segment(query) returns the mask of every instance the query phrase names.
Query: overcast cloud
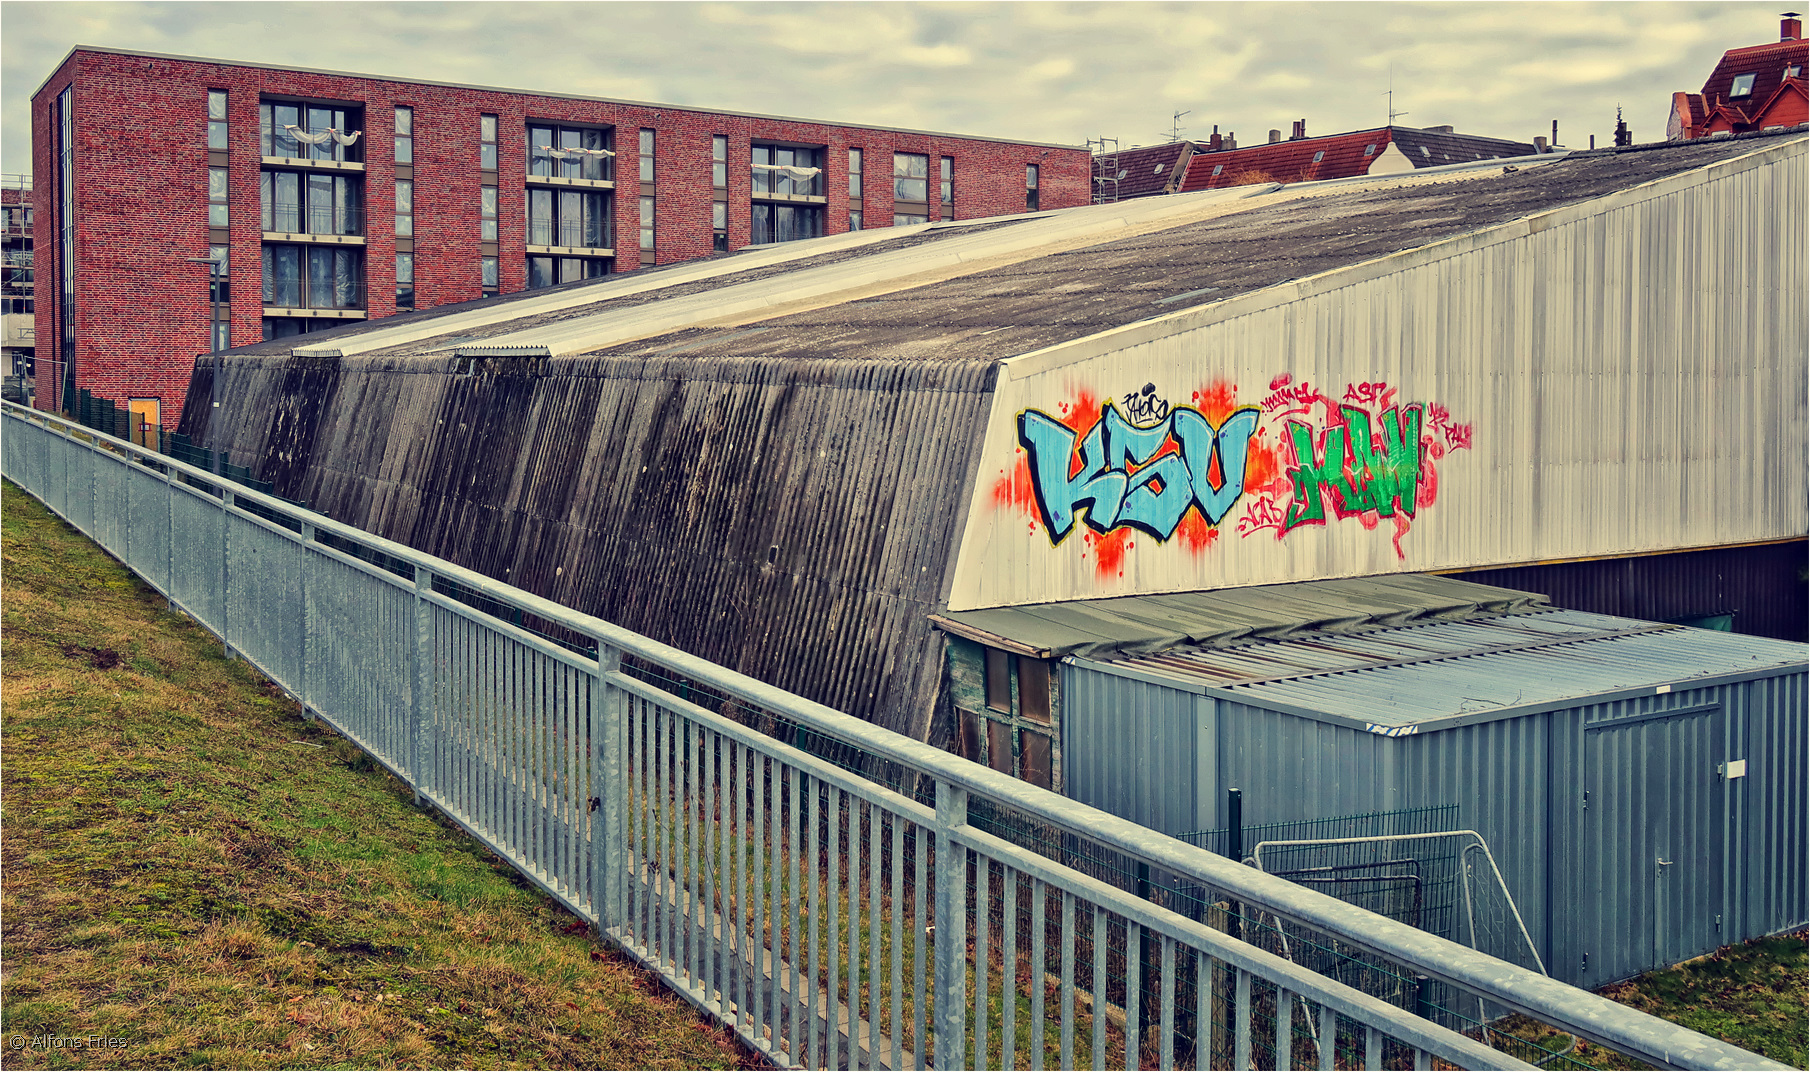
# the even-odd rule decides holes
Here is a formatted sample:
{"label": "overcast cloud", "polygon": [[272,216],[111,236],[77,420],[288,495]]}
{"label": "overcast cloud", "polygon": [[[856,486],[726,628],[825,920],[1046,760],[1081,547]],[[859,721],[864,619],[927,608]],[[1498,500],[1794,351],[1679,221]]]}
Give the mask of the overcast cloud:
{"label": "overcast cloud", "polygon": [[1561,143],[1583,148],[1590,133],[1609,143],[1619,103],[1638,141],[1662,140],[1671,92],[1698,89],[1724,49],[1776,40],[1779,7],[1750,3],[289,3],[62,3],[0,2],[0,171],[30,173],[29,102],[33,92],[75,44],[343,71],[1072,144],[1104,135],[1126,146],[1166,141],[1173,111],[1184,111],[1182,136],[1205,137],[1215,125],[1251,145],[1305,117],[1310,135],[1380,126],[1386,119],[1390,70],[1404,126],[1451,124],[1462,132],[1529,140],[1559,121]]}

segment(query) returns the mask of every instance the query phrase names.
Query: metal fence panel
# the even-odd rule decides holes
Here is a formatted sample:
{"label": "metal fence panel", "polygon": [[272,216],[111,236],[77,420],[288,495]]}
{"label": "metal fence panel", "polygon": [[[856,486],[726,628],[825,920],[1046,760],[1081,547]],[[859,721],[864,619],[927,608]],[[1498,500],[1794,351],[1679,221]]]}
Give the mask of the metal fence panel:
{"label": "metal fence panel", "polygon": [[129,559],[141,575],[159,590],[167,592],[170,578],[170,520],[171,498],[164,473],[147,465],[134,464],[127,468],[126,510],[129,515],[127,538],[129,543]]}
{"label": "metal fence panel", "polygon": [[[1511,1055],[1241,940],[1226,902],[1359,947],[1395,971],[1419,972],[1667,1067],[1783,1067],[1292,885],[461,569],[231,485],[221,499],[168,483],[175,528],[173,584],[187,608],[487,846],[750,1045],[788,1066],[853,1067],[1252,1065],[1531,1068]],[[5,407],[6,433],[75,461],[94,453]],[[1195,912],[1142,876],[1178,875],[1205,891]],[[134,518],[116,498],[100,498],[116,534]],[[128,565],[157,545],[124,541]]]}

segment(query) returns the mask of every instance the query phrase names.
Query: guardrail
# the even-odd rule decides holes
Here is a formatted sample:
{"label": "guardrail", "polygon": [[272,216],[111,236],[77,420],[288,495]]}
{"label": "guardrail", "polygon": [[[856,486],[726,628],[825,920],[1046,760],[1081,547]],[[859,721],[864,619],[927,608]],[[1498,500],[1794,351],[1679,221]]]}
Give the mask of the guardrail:
{"label": "guardrail", "polygon": [[[1286,922],[1289,938],[1352,951],[1400,977],[1448,987],[1666,1068],[1787,1067],[1260,872],[773,688],[601,621],[58,417],[6,404],[0,468],[289,692],[552,897],[778,1064],[823,1067],[1175,1067],[1400,1067],[1529,1068],[1527,1062],[1446,1026],[1420,986],[1410,1010],[1312,971],[1238,936],[1264,917]],[[1198,919],[1155,903],[1091,866],[1109,855],[1208,891]]]}

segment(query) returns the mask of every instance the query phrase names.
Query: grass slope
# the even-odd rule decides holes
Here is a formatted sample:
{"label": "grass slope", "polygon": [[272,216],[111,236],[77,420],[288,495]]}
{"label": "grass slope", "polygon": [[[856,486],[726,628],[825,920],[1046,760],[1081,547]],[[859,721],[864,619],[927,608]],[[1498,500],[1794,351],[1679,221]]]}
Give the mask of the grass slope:
{"label": "grass slope", "polygon": [[[300,711],[244,663],[224,659],[217,641],[9,482],[3,490],[4,624],[3,739],[0,1018],[7,1067],[746,1067],[746,1057],[649,975],[602,951],[572,916],[521,884],[512,871],[464,836],[410,806],[406,789]],[[124,1046],[12,1048],[12,1035],[119,1038]]]}

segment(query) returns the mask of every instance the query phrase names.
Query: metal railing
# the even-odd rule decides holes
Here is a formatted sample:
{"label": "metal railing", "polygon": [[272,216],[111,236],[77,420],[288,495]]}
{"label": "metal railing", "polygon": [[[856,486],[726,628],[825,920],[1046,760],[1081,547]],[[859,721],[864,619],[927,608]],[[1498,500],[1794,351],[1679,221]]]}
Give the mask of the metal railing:
{"label": "metal railing", "polygon": [[[1313,892],[802,699],[580,613],[45,413],[5,405],[0,470],[122,561],[245,658],[552,897],[779,1065],[873,1067],[1292,1067],[1531,1067],[1509,1054],[1226,933],[1234,916],[1264,914],[1656,1065],[1685,1068],[1785,1068],[1757,1056]],[[1108,857],[1176,877],[1208,892],[1200,920],[1155,902],[1094,865]]]}

